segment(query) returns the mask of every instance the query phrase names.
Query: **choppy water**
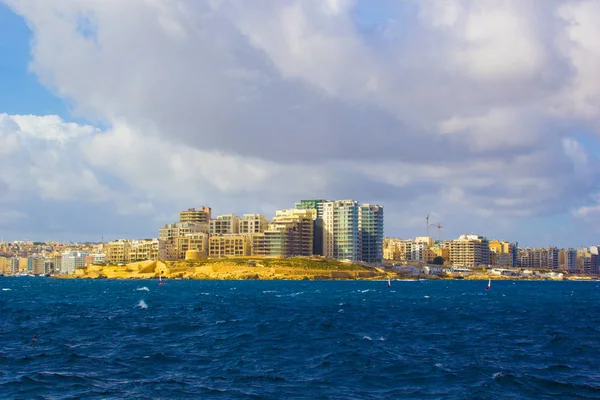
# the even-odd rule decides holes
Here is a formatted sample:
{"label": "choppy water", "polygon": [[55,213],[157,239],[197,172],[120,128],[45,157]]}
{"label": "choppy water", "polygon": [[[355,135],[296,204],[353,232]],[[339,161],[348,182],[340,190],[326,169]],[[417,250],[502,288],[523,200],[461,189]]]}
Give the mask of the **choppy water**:
{"label": "choppy water", "polygon": [[24,398],[146,398],[151,399],[202,398],[300,398],[365,399],[395,398],[432,399],[489,399],[600,398],[600,286],[598,282],[494,282],[489,293],[483,290],[487,282],[457,281],[393,282],[390,290],[385,282],[229,281],[171,281],[159,287],[156,281],[59,280],[45,278],[0,278],[0,399]]}

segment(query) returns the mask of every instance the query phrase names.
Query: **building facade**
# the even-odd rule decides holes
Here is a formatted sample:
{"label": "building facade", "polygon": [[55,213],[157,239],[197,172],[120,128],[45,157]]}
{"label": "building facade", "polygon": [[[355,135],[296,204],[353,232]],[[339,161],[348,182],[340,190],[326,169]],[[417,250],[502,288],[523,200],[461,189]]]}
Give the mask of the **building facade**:
{"label": "building facade", "polygon": [[383,260],[383,248],[384,226],[384,211],[382,206],[369,204],[361,204],[359,210],[359,230],[361,235],[362,257],[362,261],[369,263],[381,263]]}
{"label": "building facade", "polygon": [[461,266],[471,268],[479,266],[485,266],[489,265],[489,245],[488,241],[485,237],[477,235],[470,234],[468,235],[462,235],[457,239],[452,241],[450,245],[450,264],[457,266]]}

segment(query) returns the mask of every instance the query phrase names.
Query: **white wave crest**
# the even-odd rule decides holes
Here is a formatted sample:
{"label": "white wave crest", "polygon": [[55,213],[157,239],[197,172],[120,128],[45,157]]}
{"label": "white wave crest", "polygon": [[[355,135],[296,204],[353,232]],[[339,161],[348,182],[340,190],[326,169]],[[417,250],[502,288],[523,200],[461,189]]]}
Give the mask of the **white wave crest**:
{"label": "white wave crest", "polygon": [[10,291],[13,289],[7,288],[2,288],[2,291]]}
{"label": "white wave crest", "polygon": [[144,300],[140,300],[136,307],[138,307],[143,309],[147,309],[148,307]]}
{"label": "white wave crest", "polygon": [[148,287],[144,287],[146,286],[138,288],[137,287],[136,291],[149,291]]}

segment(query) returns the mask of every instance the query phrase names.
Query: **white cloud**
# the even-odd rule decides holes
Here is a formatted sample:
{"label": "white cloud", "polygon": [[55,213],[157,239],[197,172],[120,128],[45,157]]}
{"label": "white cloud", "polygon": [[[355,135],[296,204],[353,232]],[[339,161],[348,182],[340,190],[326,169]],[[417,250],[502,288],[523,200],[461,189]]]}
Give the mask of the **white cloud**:
{"label": "white cloud", "polygon": [[[439,210],[439,218],[462,224],[461,214],[479,215],[482,220],[531,218],[560,213],[585,205],[583,199],[596,190],[599,178],[596,157],[576,139],[578,130],[600,132],[600,52],[597,42],[600,8],[595,1],[510,1],[472,0],[396,2],[375,29],[365,32],[356,18],[369,2],[302,0],[279,2],[194,1],[92,2],[79,0],[25,2],[8,0],[8,4],[26,19],[34,34],[31,68],[44,83],[73,104],[76,115],[109,127],[104,130],[64,122],[56,116],[0,116],[0,183],[13,198],[32,195],[52,200],[108,202],[124,215],[162,215],[177,207],[207,204],[224,212],[287,206],[302,197],[354,197],[410,209],[417,214]],[[388,220],[388,230],[403,229],[404,220]]]}

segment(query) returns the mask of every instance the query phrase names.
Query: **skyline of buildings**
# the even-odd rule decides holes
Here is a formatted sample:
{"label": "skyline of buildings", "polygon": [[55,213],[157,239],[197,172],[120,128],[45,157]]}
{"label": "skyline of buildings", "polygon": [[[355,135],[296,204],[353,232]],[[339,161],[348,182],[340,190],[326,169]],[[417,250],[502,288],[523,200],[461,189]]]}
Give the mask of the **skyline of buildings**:
{"label": "skyline of buildings", "polygon": [[180,211],[178,221],[165,224],[157,229],[158,237],[145,239],[120,239],[96,244],[43,246],[41,250],[24,242],[0,243],[0,271],[6,273],[25,272],[35,274],[60,273],[72,274],[75,270],[93,264],[123,265],[132,262],[158,259],[168,261],[236,257],[265,257],[280,258],[322,256],[333,259],[373,264],[388,263],[434,263],[469,268],[481,266],[535,268],[594,274],[599,273],[600,258],[598,246],[561,249],[555,247],[539,248],[519,247],[518,243],[501,240],[488,240],[484,235],[464,234],[453,240],[440,240],[438,231],[438,241],[429,236],[418,236],[413,239],[404,239],[384,237],[384,208],[378,205],[349,200],[310,199],[295,203],[294,208],[278,210],[270,222],[265,215],[254,213],[245,214],[241,217],[233,213],[214,216],[211,207],[203,206]]}

